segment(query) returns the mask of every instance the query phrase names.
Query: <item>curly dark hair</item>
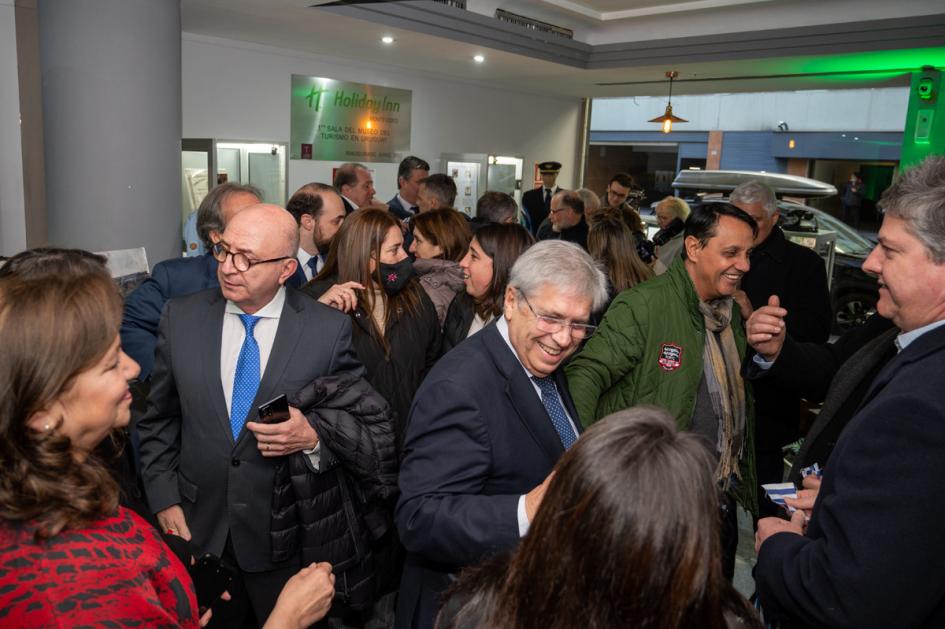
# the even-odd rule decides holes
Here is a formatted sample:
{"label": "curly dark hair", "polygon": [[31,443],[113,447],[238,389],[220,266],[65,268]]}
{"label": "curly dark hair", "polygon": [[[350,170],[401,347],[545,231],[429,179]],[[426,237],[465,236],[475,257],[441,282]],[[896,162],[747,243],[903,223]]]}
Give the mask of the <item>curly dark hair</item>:
{"label": "curly dark hair", "polygon": [[0,402],[0,517],[9,522],[31,523],[38,538],[49,538],[68,528],[78,528],[117,510],[119,488],[108,472],[94,457],[77,457],[69,438],[55,430],[38,432],[27,425],[31,416],[48,408],[71,387],[77,376],[97,363],[112,346],[118,334],[122,311],[121,297],[100,256],[77,250],[43,249],[23,252],[11,258],[0,273]]}

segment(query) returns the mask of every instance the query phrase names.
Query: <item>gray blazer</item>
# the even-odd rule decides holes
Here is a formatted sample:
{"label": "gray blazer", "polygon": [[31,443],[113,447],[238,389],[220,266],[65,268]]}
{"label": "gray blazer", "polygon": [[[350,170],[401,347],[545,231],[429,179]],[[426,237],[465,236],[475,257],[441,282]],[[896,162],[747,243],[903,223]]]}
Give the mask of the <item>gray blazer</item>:
{"label": "gray blazer", "polygon": [[[138,423],[142,477],[151,510],[157,512],[176,504],[181,504],[197,550],[220,556],[229,534],[240,568],[251,573],[273,569],[269,532],[274,473],[277,460],[261,457],[254,434],[245,427],[234,443],[219,373],[223,319],[226,302],[219,287],[168,301],[161,319],[147,413]],[[365,375],[351,344],[350,318],[289,287],[270,357],[252,407],[284,393],[291,394],[319,377],[346,372]]]}

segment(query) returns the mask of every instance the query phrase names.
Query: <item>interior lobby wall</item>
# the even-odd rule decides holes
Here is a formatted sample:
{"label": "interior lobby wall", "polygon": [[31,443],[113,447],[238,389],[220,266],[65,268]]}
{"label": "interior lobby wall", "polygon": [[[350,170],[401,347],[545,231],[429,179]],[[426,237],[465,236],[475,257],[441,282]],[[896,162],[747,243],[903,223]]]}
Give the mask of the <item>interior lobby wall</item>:
{"label": "interior lobby wall", "polygon": [[[289,142],[290,129],[289,102],[291,74],[310,75],[412,90],[411,153],[429,161],[434,172],[440,171],[440,153],[483,153],[524,157],[525,167],[523,186],[529,188],[531,163],[553,159],[563,163],[559,186],[572,187],[576,184],[580,151],[581,99],[539,95],[448,77],[410,73],[382,65],[371,65],[227,39],[184,33],[182,44],[183,137]],[[341,163],[290,159],[288,177],[289,194],[308,181],[330,182],[332,168]],[[374,170],[378,197],[385,201],[395,195],[397,164],[366,164]]]}

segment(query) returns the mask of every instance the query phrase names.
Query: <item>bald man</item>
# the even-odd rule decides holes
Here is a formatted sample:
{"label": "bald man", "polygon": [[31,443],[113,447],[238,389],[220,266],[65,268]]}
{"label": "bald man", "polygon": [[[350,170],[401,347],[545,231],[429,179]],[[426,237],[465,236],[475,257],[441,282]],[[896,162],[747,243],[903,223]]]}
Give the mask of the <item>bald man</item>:
{"label": "bald man", "polygon": [[191,540],[196,554],[211,553],[237,566],[240,579],[229,589],[234,599],[222,608],[214,606],[215,626],[240,626],[253,613],[260,627],[274,606],[283,584],[300,568],[298,560],[273,564],[269,532],[274,469],[278,458],[304,450],[317,470],[319,459],[318,434],[298,410],[290,409],[290,420],[277,424],[257,424],[259,406],[282,394],[291,394],[317,378],[347,371],[364,375],[352,348],[350,318],[284,285],[297,267],[298,225],[290,213],[278,206],[259,204],[242,210],[230,221],[211,252],[218,262],[219,287],[169,301],[161,318],[147,413],[139,422],[142,475],[149,504],[164,530]]}

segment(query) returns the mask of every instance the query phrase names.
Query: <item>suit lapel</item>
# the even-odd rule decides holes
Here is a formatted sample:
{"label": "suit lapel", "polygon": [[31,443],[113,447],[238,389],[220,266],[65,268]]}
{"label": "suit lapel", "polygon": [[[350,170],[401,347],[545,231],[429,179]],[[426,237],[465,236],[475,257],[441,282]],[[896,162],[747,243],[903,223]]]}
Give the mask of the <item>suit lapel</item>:
{"label": "suit lapel", "polygon": [[223,325],[226,301],[222,296],[222,292],[216,291],[211,298],[209,315],[202,318],[200,324],[200,338],[205,339],[206,349],[202,356],[205,366],[203,370],[205,381],[205,389],[208,393],[215,415],[219,418],[221,427],[231,443],[233,443],[232,431],[230,425],[229,414],[220,377],[221,369],[220,361]]}
{"label": "suit lapel", "polygon": [[[299,308],[296,302],[296,294],[294,289],[286,289],[285,301],[265,371],[262,375],[258,390],[250,409],[247,421],[254,421],[253,410],[267,401],[282,393],[291,393],[285,391],[277,390],[278,385],[284,380],[283,376],[292,357],[295,348],[300,344],[300,340],[303,330],[302,320],[298,313]],[[244,444],[248,431],[244,426],[236,443],[237,447]]]}
{"label": "suit lapel", "polygon": [[506,393],[517,413],[518,418],[537,444],[546,454],[553,465],[564,452],[562,443],[531,381],[511,349],[502,337],[496,326],[493,324],[486,327],[480,334],[499,371],[507,380]]}
{"label": "suit lapel", "polygon": [[945,345],[945,326],[941,326],[922,335],[911,343],[883,367],[877,375],[860,405],[858,410],[862,408],[879,394],[882,389],[892,380],[898,370],[905,365],[920,359],[931,353],[941,350]]}

